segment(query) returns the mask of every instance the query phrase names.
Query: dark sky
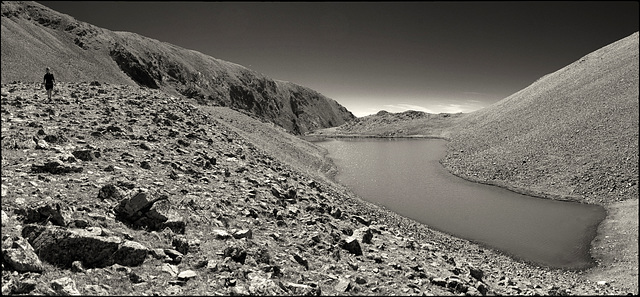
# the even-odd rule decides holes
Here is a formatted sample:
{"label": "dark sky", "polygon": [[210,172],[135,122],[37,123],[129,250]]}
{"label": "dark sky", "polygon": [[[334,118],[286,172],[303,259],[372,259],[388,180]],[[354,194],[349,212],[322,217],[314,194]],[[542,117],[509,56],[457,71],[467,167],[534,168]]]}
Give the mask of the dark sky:
{"label": "dark sky", "polygon": [[57,2],[40,1],[43,5],[97,26],[116,31],[128,31],[190,49],[253,69],[274,79],[290,81],[313,89],[341,103],[358,117],[382,110],[398,112],[410,109],[435,113],[446,112],[470,112],[498,101],[526,87],[539,78],[570,64],[589,53],[638,31],[638,1],[529,2],[324,2],[98,2],[86,1]]}

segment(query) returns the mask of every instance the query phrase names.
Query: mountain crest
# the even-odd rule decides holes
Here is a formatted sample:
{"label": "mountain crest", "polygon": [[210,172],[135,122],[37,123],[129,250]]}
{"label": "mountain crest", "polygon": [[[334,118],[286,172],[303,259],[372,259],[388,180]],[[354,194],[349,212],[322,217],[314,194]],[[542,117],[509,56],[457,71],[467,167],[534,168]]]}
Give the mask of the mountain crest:
{"label": "mountain crest", "polygon": [[298,135],[316,129],[340,125],[355,118],[348,110],[333,100],[311,89],[287,82],[277,81],[237,64],[217,59],[198,52],[128,32],[116,32],[97,27],[33,2],[2,2],[2,84],[13,81],[40,82],[45,67],[50,67],[59,81],[100,81],[117,84],[135,85],[164,91],[170,94],[195,98],[202,104],[220,105],[248,112],[263,120],[272,122]]}

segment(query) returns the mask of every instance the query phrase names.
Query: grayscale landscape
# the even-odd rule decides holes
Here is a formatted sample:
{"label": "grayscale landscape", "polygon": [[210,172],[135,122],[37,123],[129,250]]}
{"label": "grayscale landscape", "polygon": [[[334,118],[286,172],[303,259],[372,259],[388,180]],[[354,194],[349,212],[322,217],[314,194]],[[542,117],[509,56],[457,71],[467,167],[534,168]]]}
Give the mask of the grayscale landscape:
{"label": "grayscale landscape", "polygon": [[[638,31],[572,61],[498,101],[471,112],[380,111],[358,118],[338,101],[297,83],[274,79],[250,68],[133,32],[113,31],[90,24],[35,2],[2,1],[1,63],[2,179],[2,295],[466,295],[638,295],[638,134],[639,130]],[[346,172],[326,145],[338,141],[405,141],[446,141],[443,157],[435,160],[445,179],[464,181],[547,202],[570,203],[593,210],[594,227],[587,230],[579,265],[543,263],[417,219],[362,196],[358,190],[340,181]],[[58,80],[49,101],[41,82],[45,67],[50,67]],[[419,199],[427,200],[433,192],[420,189]],[[478,211],[460,214],[465,219],[483,215]],[[565,217],[573,223],[585,217]],[[421,208],[437,207],[425,201]]]}

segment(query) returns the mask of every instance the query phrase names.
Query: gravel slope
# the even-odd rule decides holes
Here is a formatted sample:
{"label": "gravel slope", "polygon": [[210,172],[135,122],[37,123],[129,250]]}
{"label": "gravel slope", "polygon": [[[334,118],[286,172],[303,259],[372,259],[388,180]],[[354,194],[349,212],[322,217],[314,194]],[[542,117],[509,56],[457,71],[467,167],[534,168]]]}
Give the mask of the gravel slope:
{"label": "gravel slope", "polygon": [[[79,294],[118,295],[226,295],[243,294],[266,295],[493,295],[624,294],[632,292],[623,284],[609,281],[600,285],[579,273],[546,268],[521,262],[468,241],[438,232],[363,201],[347,190],[320,175],[327,167],[322,150],[275,127],[227,108],[199,106],[186,99],[143,88],[99,83],[60,84],[52,102],[46,104],[44,92],[34,84],[15,83],[2,86],[2,182],[3,294],[55,294],[53,283],[67,276]],[[61,230],[96,230],[136,242],[152,251],[139,266],[61,267],[45,261],[41,272],[18,272],[6,261],[18,247],[10,243],[34,228]],[[165,195],[167,199],[156,203],[152,210],[178,218],[185,223],[184,232],[135,228],[114,216],[118,204],[140,191],[145,191],[152,198]],[[28,214],[44,205],[60,205],[58,220],[38,221]],[[33,170],[55,159],[69,172]],[[163,258],[162,254],[171,249],[182,250],[181,260]],[[102,195],[106,186],[122,194],[120,201]],[[40,249],[41,239],[29,242]]]}

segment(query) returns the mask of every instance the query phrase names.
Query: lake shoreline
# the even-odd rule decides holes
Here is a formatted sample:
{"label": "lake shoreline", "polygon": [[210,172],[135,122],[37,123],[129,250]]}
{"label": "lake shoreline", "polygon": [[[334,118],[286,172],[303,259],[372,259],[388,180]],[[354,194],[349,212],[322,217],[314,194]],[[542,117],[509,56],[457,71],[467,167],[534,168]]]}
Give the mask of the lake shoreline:
{"label": "lake shoreline", "polygon": [[[443,167],[452,174],[458,177],[471,182],[495,186],[517,193],[541,199],[547,199],[570,202],[577,202],[585,204],[596,205],[603,207],[605,211],[605,216],[597,225],[594,236],[591,242],[589,252],[595,265],[579,270],[554,268],[569,272],[578,272],[589,280],[594,282],[603,281],[624,283],[637,294],[638,290],[637,279],[637,271],[630,273],[624,268],[617,258],[622,250],[627,251],[629,243],[622,243],[620,247],[614,250],[609,249],[613,237],[616,242],[625,241],[625,237],[621,235],[616,223],[620,221],[626,222],[631,221],[637,222],[637,216],[638,200],[626,201],[615,203],[601,203],[586,201],[577,197],[543,192],[498,182],[474,178],[455,171],[440,162]],[[335,134],[323,131],[315,133],[300,137],[308,141],[321,141],[329,139],[357,138],[364,139],[440,139],[451,141],[449,137],[438,135],[409,135],[405,136],[399,135],[391,136],[356,134]],[[633,211],[613,211],[619,203],[626,203],[635,204],[635,221]],[[633,252],[625,252],[624,258],[633,257]],[[494,248],[488,247],[498,253],[507,254]],[[523,261],[529,265],[536,266],[535,263]],[[452,152],[447,146],[447,155]],[[517,261],[521,259],[507,255]],[[455,234],[444,233],[458,238]],[[471,241],[475,244],[484,245]],[[636,279],[634,284],[632,279]],[[424,225],[428,228],[434,228]]]}

